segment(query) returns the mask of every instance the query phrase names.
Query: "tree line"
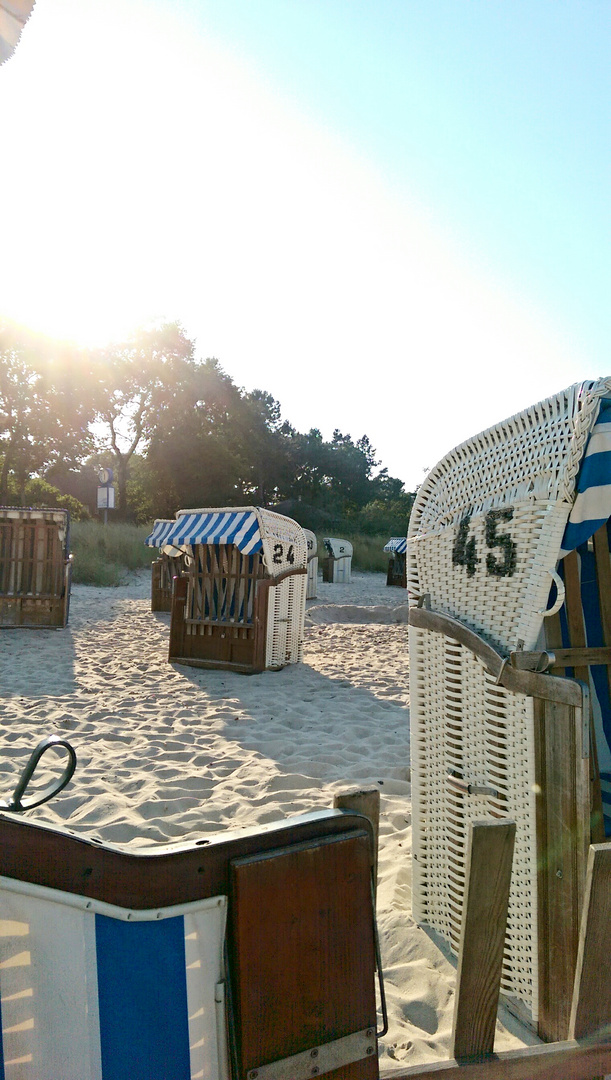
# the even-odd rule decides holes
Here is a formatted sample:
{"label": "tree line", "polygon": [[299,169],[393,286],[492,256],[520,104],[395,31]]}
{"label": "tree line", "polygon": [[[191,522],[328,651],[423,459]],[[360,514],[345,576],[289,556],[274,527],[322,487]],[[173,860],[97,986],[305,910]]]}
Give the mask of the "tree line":
{"label": "tree line", "polygon": [[197,359],[194,344],[176,322],[137,331],[126,340],[102,348],[86,349],[31,333],[7,321],[0,321],[0,505],[65,505],[79,518],[94,512],[98,469],[112,467],[118,495],[114,519],[144,523],[156,517],[173,517],[179,508],[254,504],[274,508],[297,518],[303,526],[315,529],[350,528],[355,531],[404,535],[413,499],[400,480],[387,474],[366,435],[356,439],[335,429],[331,440],[325,440],[317,428],[301,434],[281,415],[281,406],[268,391],[239,388],[215,359]]}

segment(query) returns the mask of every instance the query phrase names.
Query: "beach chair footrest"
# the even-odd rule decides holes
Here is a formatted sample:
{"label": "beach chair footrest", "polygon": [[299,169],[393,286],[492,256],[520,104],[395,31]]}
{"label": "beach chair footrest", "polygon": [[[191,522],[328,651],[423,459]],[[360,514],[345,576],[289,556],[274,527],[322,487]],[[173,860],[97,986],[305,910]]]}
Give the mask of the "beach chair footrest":
{"label": "beach chair footrest", "polygon": [[377,1050],[375,1029],[370,1027],[333,1041],[271,1063],[248,1070],[247,1080],[308,1080],[364,1059],[375,1056]]}

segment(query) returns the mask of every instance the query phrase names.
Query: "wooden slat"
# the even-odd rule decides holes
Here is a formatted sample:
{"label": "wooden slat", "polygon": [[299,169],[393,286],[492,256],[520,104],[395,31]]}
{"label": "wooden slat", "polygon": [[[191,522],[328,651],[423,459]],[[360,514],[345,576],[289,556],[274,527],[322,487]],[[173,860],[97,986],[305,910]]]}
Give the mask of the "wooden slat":
{"label": "wooden slat", "polygon": [[379,823],[380,809],[380,792],[378,787],[369,789],[353,789],[336,793],[333,800],[333,808],[364,814],[370,821],[372,826],[374,839],[373,856],[373,872],[374,894],[377,888]]}
{"label": "wooden slat", "polygon": [[579,923],[584,886],[590,819],[589,758],[582,755],[583,725],[580,711],[561,703],[535,700],[535,773],[539,790],[537,797],[537,875],[539,1003],[539,1035],[547,1040],[567,1039],[579,934]]}
{"label": "wooden slat", "polygon": [[611,842],[590,847],[578,955],[574,994],[569,1033],[571,1038],[599,1037],[603,1033],[608,1033],[611,1022],[611,960],[609,956],[611,940]]}
{"label": "wooden slat", "polygon": [[[239,1067],[237,1080],[243,1080],[250,1071],[366,1029],[372,1030],[375,1047],[375,956],[371,894],[371,852],[368,834],[342,835],[233,861],[230,913],[232,943],[231,962],[239,1037]],[[379,1075],[376,1053],[324,1075],[330,1080],[373,1080]]]}
{"label": "wooden slat", "polygon": [[512,821],[497,822],[486,820],[473,822],[470,827],[467,861],[467,877],[459,952],[453,1034],[452,1054],[458,1060],[491,1054],[493,1050],[505,937],[512,863],[516,825]]}
{"label": "wooden slat", "polygon": [[382,1080],[591,1080],[595,1076],[611,1073],[611,1042],[585,1040],[556,1042],[550,1045],[540,1045],[502,1052],[485,1061],[459,1064],[454,1060],[440,1061],[424,1066],[414,1066],[405,1070],[382,1073]]}
{"label": "wooden slat", "polygon": [[[583,610],[579,569],[579,560],[577,551],[572,551],[564,558],[564,575],[566,595],[565,602],[570,645],[581,650],[587,647],[587,641]],[[602,842],[604,838],[604,827],[597,748],[592,709],[590,705],[589,714],[590,776],[591,826],[591,838],[593,842]],[[592,690],[589,666],[581,665],[574,668],[575,677],[588,685]]]}
{"label": "wooden slat", "polygon": [[544,699],[562,702],[578,707],[582,706],[582,689],[577,681],[570,679],[563,679],[533,672],[516,670],[506,663],[504,658],[486,641],[460,621],[440,613],[421,608],[411,608],[409,614],[409,624],[438,633],[441,633],[465,646],[484,663],[488,671],[508,690]]}

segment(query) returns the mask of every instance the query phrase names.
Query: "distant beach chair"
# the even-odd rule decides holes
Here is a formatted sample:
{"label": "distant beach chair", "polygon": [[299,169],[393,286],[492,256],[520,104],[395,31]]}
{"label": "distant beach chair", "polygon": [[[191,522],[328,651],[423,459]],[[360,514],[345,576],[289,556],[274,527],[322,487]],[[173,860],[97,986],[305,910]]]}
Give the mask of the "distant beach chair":
{"label": "distant beach chair", "polygon": [[370,819],[351,811],[328,810],[174,845],[125,850],[0,812],[0,978],[1,1006],[0,1075],[16,1080],[216,1080],[312,1076],[316,1073],[366,1080],[378,1078],[375,977],[377,944],[372,896],[373,834]]}
{"label": "distant beach chair", "polygon": [[392,537],[384,547],[383,551],[391,554],[387,572],[387,586],[400,586],[407,589],[407,578],[406,557],[407,541],[406,537]]}
{"label": "distant beach chair", "polygon": [[566,1038],[579,938],[579,912],[584,890],[587,845],[611,833],[611,565],[609,550],[611,501],[611,378],[579,384],[549,398],[458,446],[434,468],[419,488],[411,519],[408,542],[414,852],[414,917],[434,928],[457,950],[463,895],[468,823],[479,818],[512,818],[518,823],[502,987],[537,1025],[543,1039]]}
{"label": "distant beach chair", "polygon": [[303,529],[307,545],[307,576],[306,599],[312,599],[317,597],[318,568],[317,539],[314,533],[307,529]]}
{"label": "distant beach chair", "polygon": [[351,583],[351,563],[353,552],[352,544],[348,541],[335,538],[322,538],[327,554],[322,564],[323,576],[323,581],[331,583]]}
{"label": "distant beach chair", "polygon": [[0,507],[0,627],[65,627],[68,622],[72,564],[72,558],[69,552],[69,514],[65,509]]}
{"label": "distant beach chair", "polygon": [[166,544],[164,537],[176,523],[174,519],[156,519],[154,523],[153,532],[147,537],[145,542],[148,546],[158,548],[159,556],[151,565],[151,612],[171,612],[172,604],[173,579],[183,573],[185,569],[185,552],[178,547]]}
{"label": "distant beach chair", "polygon": [[303,529],[291,519],[264,509],[252,507],[181,510],[173,526],[165,536],[165,543],[186,550],[188,564],[183,574],[174,581],[170,634],[169,661],[202,667],[224,668],[246,673],[278,668],[301,660],[303,644],[307,566],[307,547]]}

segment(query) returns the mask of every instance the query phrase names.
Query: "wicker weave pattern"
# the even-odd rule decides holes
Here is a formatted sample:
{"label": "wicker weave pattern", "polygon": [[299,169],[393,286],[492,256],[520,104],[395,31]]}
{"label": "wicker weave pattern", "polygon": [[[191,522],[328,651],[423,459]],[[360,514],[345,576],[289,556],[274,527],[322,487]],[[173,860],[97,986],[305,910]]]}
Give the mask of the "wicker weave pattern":
{"label": "wicker weave pattern", "polygon": [[[410,651],[413,663],[412,686],[412,785],[413,797],[414,917],[438,930],[456,954],[458,949],[465,882],[468,821],[487,817],[515,819],[517,828],[502,986],[505,992],[517,996],[536,1019],[537,1007],[536,964],[536,893],[532,886],[536,872],[535,860],[534,751],[532,735],[532,701],[500,688],[467,649],[441,635],[410,627]],[[451,773],[471,783],[496,788],[497,796],[457,792],[448,778]]]}
{"label": "wicker weave pattern", "polygon": [[305,614],[305,597],[307,582],[307,575],[291,575],[269,590],[266,648],[266,668],[281,668],[284,664],[301,662],[303,653],[304,622]]}
{"label": "wicker weave pattern", "polygon": [[429,474],[419,489],[410,520],[409,537],[426,534],[457,523],[467,512],[477,516],[491,508],[519,502],[526,498],[554,502],[571,502],[577,474],[587,439],[597,415],[601,397],[611,392],[611,378],[573,386],[483,432],[452,450]]}
{"label": "wicker weave pattern", "polygon": [[411,576],[408,585],[412,602],[425,592],[429,594],[432,609],[458,618],[502,652],[517,648],[521,640],[525,648],[534,648],[543,620],[542,611],[546,608],[552,579],[549,573],[555,569],[569,508],[565,503],[522,502],[513,505],[513,518],[502,524],[502,533],[508,535],[515,545],[515,570],[511,576],[494,576],[487,571],[486,560],[489,553],[497,560],[496,548],[491,551],[486,542],[486,515],[472,517],[469,524],[469,537],[474,543],[479,559],[472,576],[464,565],[454,565],[452,558],[457,529],[453,527],[410,541],[410,564]]}
{"label": "wicker weave pattern", "polygon": [[255,508],[259,522],[265,565],[271,576],[275,577],[288,570],[307,567],[307,541],[303,529],[292,519],[265,509]]}

